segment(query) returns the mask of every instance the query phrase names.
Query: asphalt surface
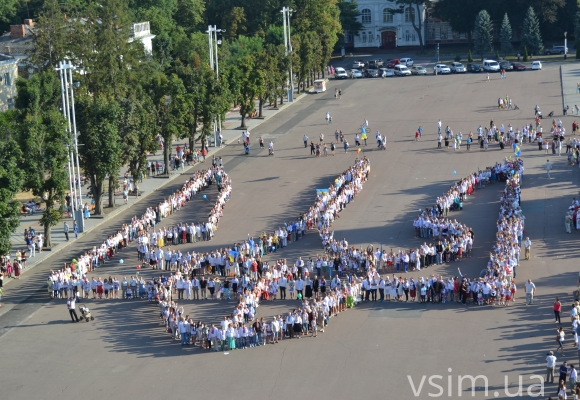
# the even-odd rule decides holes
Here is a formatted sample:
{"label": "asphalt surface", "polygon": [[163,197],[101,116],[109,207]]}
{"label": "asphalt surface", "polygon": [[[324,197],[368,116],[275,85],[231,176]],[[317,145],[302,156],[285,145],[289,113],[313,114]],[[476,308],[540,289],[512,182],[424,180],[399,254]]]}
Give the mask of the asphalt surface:
{"label": "asphalt surface", "polygon": [[[139,300],[88,300],[95,322],[70,324],[64,301],[48,299],[44,283],[47,272],[103,240],[104,236],[150,204],[173,192],[179,181],[174,181],[149,200],[80,239],[76,250],[67,251],[5,290],[0,317],[1,377],[2,397],[53,399],[119,397],[235,397],[245,399],[314,397],[323,398],[385,397],[391,399],[425,398],[440,391],[428,381],[441,385],[446,398],[459,398],[457,375],[485,375],[489,382],[487,397],[481,380],[475,386],[475,398],[508,398],[503,383],[507,379],[512,394],[521,374],[525,394],[532,374],[545,374],[545,351],[555,350],[552,302],[559,295],[567,315],[577,279],[577,260],[580,254],[575,237],[564,233],[563,216],[577,190],[579,169],[567,166],[566,156],[549,156],[555,168],[549,181],[543,168],[547,157],[535,145],[525,144],[522,153],[525,165],[522,207],[526,216],[526,234],[533,242],[532,259],[518,268],[518,301],[510,307],[486,307],[400,303],[367,303],[331,319],[329,329],[317,338],[284,341],[276,345],[224,353],[205,352],[180,346],[160,328],[157,308]],[[373,244],[395,249],[418,246],[411,223],[419,209],[429,205],[457,179],[509,157],[512,151],[491,145],[489,151],[436,149],[436,120],[466,134],[490,123],[519,126],[532,121],[534,104],[540,104],[543,110],[559,110],[563,99],[558,67],[549,65],[541,71],[512,72],[502,81],[497,74],[486,84],[484,74],[330,81],[326,93],[309,96],[252,131],[253,149],[249,156],[244,155],[242,146],[229,146],[221,152],[235,188],[213,241],[181,246],[181,251],[215,249],[271,229],[307,210],[314,200],[315,189],[327,187],[355,160],[354,134],[366,117],[372,130],[387,134],[387,151],[376,150],[372,139],[363,152],[372,162],[371,177],[361,193],[333,225],[337,237],[344,237],[353,245]],[[457,275],[458,265],[464,275],[476,276],[483,267],[494,239],[501,184],[477,191],[453,217],[475,228],[474,258],[407,274],[414,277],[429,274]],[[302,146],[304,133],[316,142],[321,131],[330,142],[335,129],[343,130],[352,146],[348,154],[338,148],[335,156],[315,158]],[[234,302],[182,302],[194,319],[208,321],[231,311]],[[216,194],[209,193],[205,202],[199,197],[163,223],[190,222],[206,216]],[[274,255],[281,258],[310,257],[321,251],[318,235],[314,233]],[[129,276],[136,273],[136,249],[123,250],[124,265],[115,260],[97,271],[97,276]],[[297,306],[288,301],[262,304],[257,315],[267,317]],[[534,306],[523,306],[523,280],[531,278],[539,289]],[[497,98],[508,94],[520,108],[515,111],[497,111]],[[275,143],[275,157],[257,149],[258,136]],[[462,396],[472,398],[468,379],[460,384]],[[569,361],[578,361],[569,339],[565,350]],[[423,139],[415,143],[413,134],[419,125],[424,129]],[[417,389],[425,375],[421,392],[415,395],[408,376]],[[344,90],[340,100],[333,97],[335,87]],[[574,116],[563,119],[569,133]],[[324,117],[329,110],[334,122],[327,126]],[[555,385],[546,385],[546,395],[555,393]],[[153,272],[140,270],[145,277]]]}

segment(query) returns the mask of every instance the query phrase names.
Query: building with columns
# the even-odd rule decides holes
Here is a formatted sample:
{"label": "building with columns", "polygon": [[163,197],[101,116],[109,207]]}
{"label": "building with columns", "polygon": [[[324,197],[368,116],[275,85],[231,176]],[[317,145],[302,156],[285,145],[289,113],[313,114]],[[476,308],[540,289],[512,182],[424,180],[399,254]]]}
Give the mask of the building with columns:
{"label": "building with columns", "polygon": [[403,12],[399,12],[401,6],[394,1],[376,0],[358,0],[358,8],[360,12],[360,20],[363,26],[357,35],[346,32],[346,44],[355,48],[371,48],[394,49],[398,47],[420,47],[419,35],[413,26],[412,20],[418,26],[420,18],[423,40],[425,37],[425,28],[426,12],[425,7],[421,6],[419,16],[414,5],[406,7]]}

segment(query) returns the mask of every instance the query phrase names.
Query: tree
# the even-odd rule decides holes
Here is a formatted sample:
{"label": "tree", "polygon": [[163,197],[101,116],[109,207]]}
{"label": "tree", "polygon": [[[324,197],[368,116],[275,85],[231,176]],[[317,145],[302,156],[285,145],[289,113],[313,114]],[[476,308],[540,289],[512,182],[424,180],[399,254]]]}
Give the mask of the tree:
{"label": "tree", "polygon": [[483,60],[485,54],[493,50],[492,45],[492,39],[493,41],[492,33],[493,27],[491,19],[489,15],[486,10],[481,10],[478,15],[475,22],[473,35],[474,37],[474,53],[480,55],[482,60]]}
{"label": "tree", "polygon": [[512,30],[510,22],[507,13],[505,13],[502,24],[500,32],[500,37],[501,49],[504,54],[504,57],[513,51],[513,47],[511,42],[512,36]]}
{"label": "tree", "polygon": [[538,19],[532,7],[529,7],[524,20],[522,29],[521,38],[521,45],[526,46],[528,50],[532,55],[536,54],[540,54],[543,50],[543,46]]}
{"label": "tree", "polygon": [[200,29],[204,21],[205,13],[205,4],[203,0],[177,0],[177,9],[173,17],[177,26],[183,29],[185,33],[189,34]]}
{"label": "tree", "polygon": [[[77,125],[80,133],[79,140],[83,145],[79,147],[81,166],[90,183],[90,189],[94,202],[96,215],[102,215],[102,199],[104,192],[104,181],[109,177],[114,177],[108,181],[114,183],[121,165],[121,142],[119,134],[119,121],[124,113],[117,102],[99,94],[92,98],[87,97],[77,102]],[[108,204],[111,205],[111,199]]]}
{"label": "tree", "polygon": [[408,8],[411,16],[411,21],[412,25],[416,32],[419,39],[420,47],[422,49],[424,49],[423,35],[423,11],[429,3],[424,0],[395,0],[400,8],[400,12],[404,12]]}
{"label": "tree", "polygon": [[[52,246],[51,235],[51,227],[56,225],[60,221],[64,207],[64,195],[69,185],[69,180],[67,172],[68,156],[68,147],[71,143],[71,137],[66,128],[66,122],[59,108],[61,104],[61,88],[60,83],[54,71],[46,71],[33,75],[29,80],[19,79],[17,83],[18,95],[16,99],[17,119],[20,130],[18,137],[19,147],[26,150],[26,155],[23,159],[21,167],[24,172],[23,190],[29,190],[45,204],[45,209],[41,218],[40,222],[43,227],[47,247]],[[55,209],[59,205],[60,210]]]}
{"label": "tree", "polygon": [[527,48],[525,45],[523,48],[523,61],[526,62],[528,61],[528,57],[529,57]]}
{"label": "tree", "polygon": [[483,0],[472,0],[468,1],[462,0],[441,0],[434,3],[434,11],[443,21],[449,21],[453,31],[461,33],[467,34],[468,38],[468,42],[471,47],[472,41],[472,34],[474,30],[474,24],[478,14],[484,7]]}
{"label": "tree", "polygon": [[191,112],[191,103],[186,96],[186,91],[183,82],[176,74],[166,75],[162,73],[158,73],[151,77],[147,85],[147,90],[153,104],[153,114],[155,119],[156,133],[160,135],[163,139],[163,147],[165,170],[165,175],[169,175],[170,162],[169,157],[174,137],[179,138],[185,130],[184,117]]}
{"label": "tree", "polygon": [[13,19],[16,15],[18,10],[19,2],[18,0],[0,0],[0,28],[2,31],[11,29],[9,26]]}
{"label": "tree", "polygon": [[119,136],[121,145],[121,158],[127,165],[134,182],[138,182],[146,172],[147,162],[147,155],[154,152],[159,148],[158,143],[155,139],[155,121],[151,111],[153,105],[150,98],[140,88],[119,103],[122,113],[118,123]]}
{"label": "tree", "polygon": [[246,16],[244,7],[232,7],[223,18],[223,26],[227,26],[226,32],[225,36],[231,41],[235,40],[240,35],[245,34],[246,30]]}
{"label": "tree", "polygon": [[241,123],[240,128],[246,128],[246,117],[255,107],[255,98],[263,92],[264,88],[264,80],[263,73],[256,66],[255,58],[251,55],[247,55],[238,61],[238,65],[240,82],[239,103],[240,107]]}
{"label": "tree", "polygon": [[20,223],[20,202],[14,199],[14,197],[21,187],[23,182],[24,174],[20,164],[23,156],[22,152],[15,138],[16,137],[15,112],[9,111],[4,113],[0,114],[0,136],[2,139],[0,142],[0,254],[5,254],[10,251],[11,247],[10,238],[11,234],[15,232]]}
{"label": "tree", "polygon": [[580,39],[578,39],[577,42],[576,48],[577,46],[576,53],[576,59],[580,60]]}
{"label": "tree", "polygon": [[471,49],[469,49],[468,54],[468,63],[472,63],[473,61],[473,59]]}
{"label": "tree", "polygon": [[342,45],[344,42],[344,33],[348,32],[356,36],[362,28],[363,26],[360,20],[360,13],[357,2],[353,0],[354,1],[339,0],[337,5],[339,9],[340,13],[340,23],[342,27],[342,31],[339,35],[339,41]]}
{"label": "tree", "polygon": [[58,2],[58,0],[47,0],[44,4],[35,22],[35,28],[33,36],[33,49],[29,58],[30,63],[38,70],[52,69],[57,65],[59,61],[63,61],[68,54],[69,47],[67,45],[69,42],[67,32],[69,23],[66,20],[63,8]]}
{"label": "tree", "polygon": [[574,18],[574,36],[576,40],[580,39],[580,11],[577,11]]}

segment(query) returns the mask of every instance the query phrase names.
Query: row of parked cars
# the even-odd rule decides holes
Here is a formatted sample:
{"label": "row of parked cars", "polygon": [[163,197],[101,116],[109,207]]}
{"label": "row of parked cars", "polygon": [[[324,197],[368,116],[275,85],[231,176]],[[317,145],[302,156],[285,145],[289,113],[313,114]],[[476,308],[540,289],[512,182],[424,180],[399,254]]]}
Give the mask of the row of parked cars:
{"label": "row of parked cars", "polygon": [[[335,68],[335,77],[339,79],[354,78],[352,79],[367,77],[372,78],[386,76],[426,75],[427,71],[425,67],[418,65],[414,65],[414,61],[410,58],[403,58],[399,59],[391,59],[386,64],[382,59],[378,59],[367,61],[358,60],[353,63],[352,67],[349,71],[340,67]],[[468,63],[466,67],[460,62],[452,62],[450,65],[438,63],[433,68],[433,74],[463,73],[470,72],[476,73],[484,71],[489,72],[497,72],[501,70],[510,71],[521,71],[526,70],[526,66],[519,62],[484,60],[481,64],[475,63]],[[542,66],[541,61],[532,61],[531,70],[541,70]]]}
{"label": "row of parked cars", "polygon": [[[438,74],[457,73],[473,72],[475,73],[484,71],[487,72],[498,72],[502,70],[507,71],[522,71],[526,70],[526,66],[519,62],[502,61],[498,62],[494,60],[484,60],[482,64],[474,63],[470,63],[465,66],[459,62],[452,62],[449,67],[445,64],[436,64],[433,69],[433,72]],[[541,61],[533,61],[531,67],[532,70],[541,70],[542,66]]]}

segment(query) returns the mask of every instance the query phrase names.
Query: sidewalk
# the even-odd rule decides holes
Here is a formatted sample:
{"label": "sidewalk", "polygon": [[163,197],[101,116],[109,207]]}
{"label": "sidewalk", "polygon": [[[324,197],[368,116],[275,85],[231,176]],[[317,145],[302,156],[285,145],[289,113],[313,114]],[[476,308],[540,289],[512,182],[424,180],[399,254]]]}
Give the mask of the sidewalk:
{"label": "sidewalk", "polygon": [[[138,184],[141,194],[138,198],[129,195],[128,204],[124,206],[121,193],[115,196],[116,207],[108,213],[108,208],[103,209],[106,213],[102,216],[85,219],[85,231],[78,236],[85,235],[117,215],[129,209],[137,203],[147,201],[147,197],[168,183],[197,167],[200,164],[196,164],[179,171],[172,171],[169,178],[145,178]],[[31,259],[28,252],[26,268],[22,273],[27,273],[35,266],[47,260],[54,255],[74,244],[75,240],[72,218],[68,217],[60,221],[58,225],[52,228],[52,250],[38,253]],[[26,248],[24,240],[24,230],[32,227],[38,232],[44,232],[39,222],[43,212],[38,212],[34,215],[22,216],[19,226],[11,236],[12,249],[11,254],[13,258],[16,250]],[[243,131],[238,129],[241,123],[241,118],[239,114],[239,109],[232,109],[226,116],[223,126],[222,134],[225,145],[236,144]],[[300,101],[306,94],[297,95],[293,103],[286,103],[276,110],[263,107],[263,119],[246,119],[246,126],[250,131],[288,107]],[[222,148],[213,146],[213,140],[209,140],[209,145],[207,158],[211,160],[212,155],[218,153]],[[160,150],[147,158],[152,161],[163,164],[163,151]],[[88,185],[82,188],[83,194],[83,202],[90,202],[91,198],[87,195]],[[65,220],[69,225],[69,240],[67,243],[63,230]],[[186,139],[180,139],[173,142],[173,154],[177,146],[186,143]],[[121,183],[127,168],[123,167],[119,173]],[[104,194],[103,199],[103,204],[108,204],[108,194]],[[196,142],[196,149],[201,149],[201,144]],[[78,249],[83,252],[86,249]]]}

